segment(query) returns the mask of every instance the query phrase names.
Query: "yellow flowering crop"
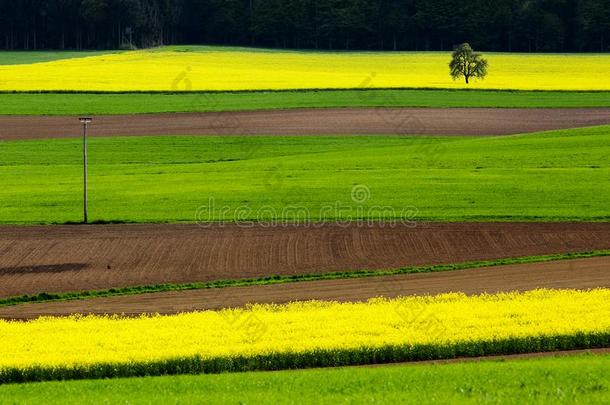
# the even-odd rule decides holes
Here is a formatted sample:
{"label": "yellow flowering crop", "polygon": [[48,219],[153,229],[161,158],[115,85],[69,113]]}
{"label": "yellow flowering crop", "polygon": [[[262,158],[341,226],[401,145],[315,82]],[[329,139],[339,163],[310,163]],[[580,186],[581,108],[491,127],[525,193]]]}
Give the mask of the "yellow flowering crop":
{"label": "yellow flowering crop", "polygon": [[188,52],[162,49],[151,51],[138,51],[25,65],[0,66],[0,90],[74,90],[119,91],[238,90],[336,88],[451,88],[539,90],[610,90],[610,55],[508,54],[486,54],[490,64],[489,77],[482,81],[476,80],[467,87],[462,81],[452,81],[448,71],[449,53],[392,53],[270,52],[206,48],[206,51]]}
{"label": "yellow flowering crop", "polygon": [[136,364],[196,356],[205,359],[312,353],[324,351],[421,345],[443,346],[467,342],[471,343],[520,339],[588,334],[608,334],[610,330],[610,288],[588,291],[560,290],[541,290],[529,292],[468,297],[461,294],[449,294],[432,297],[410,297],[390,300],[376,299],[366,303],[328,303],[318,302],[296,303],[281,306],[263,305],[240,310],[209,311],[176,315],[135,318],[99,317],[46,318],[28,322],[14,322],[0,321],[0,370],[41,368],[85,367],[103,363],[122,364]]}

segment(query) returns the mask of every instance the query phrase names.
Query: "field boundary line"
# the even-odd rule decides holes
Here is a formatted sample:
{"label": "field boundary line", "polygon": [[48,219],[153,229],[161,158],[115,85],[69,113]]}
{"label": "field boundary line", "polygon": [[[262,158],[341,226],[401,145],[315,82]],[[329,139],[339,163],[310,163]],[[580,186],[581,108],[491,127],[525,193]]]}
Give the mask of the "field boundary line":
{"label": "field boundary line", "polygon": [[229,90],[167,90],[0,90],[0,94],[170,94],[174,95],[187,94],[236,94],[259,93],[293,93],[316,92],[347,91],[359,92],[376,91],[398,91],[402,90],[417,91],[441,91],[470,93],[475,92],[527,93],[569,93],[573,94],[584,93],[597,93],[602,94],[606,93],[610,94],[610,90],[581,89],[565,90],[532,89],[522,90],[518,89],[486,88],[479,89],[467,88],[420,87],[340,87],[336,88],[330,87],[323,87],[321,88],[297,88],[275,89],[251,89]]}

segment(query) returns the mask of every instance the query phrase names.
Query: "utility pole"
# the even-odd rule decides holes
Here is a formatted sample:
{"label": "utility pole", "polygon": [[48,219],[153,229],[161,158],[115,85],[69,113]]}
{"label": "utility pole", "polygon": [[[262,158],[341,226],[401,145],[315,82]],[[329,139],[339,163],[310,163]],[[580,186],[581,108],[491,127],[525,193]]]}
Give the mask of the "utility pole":
{"label": "utility pole", "polygon": [[84,224],[88,224],[88,197],[87,180],[88,166],[87,143],[87,134],[88,124],[92,123],[92,118],[86,117],[82,117],[78,119],[83,125],[83,175],[84,185],[83,192]]}

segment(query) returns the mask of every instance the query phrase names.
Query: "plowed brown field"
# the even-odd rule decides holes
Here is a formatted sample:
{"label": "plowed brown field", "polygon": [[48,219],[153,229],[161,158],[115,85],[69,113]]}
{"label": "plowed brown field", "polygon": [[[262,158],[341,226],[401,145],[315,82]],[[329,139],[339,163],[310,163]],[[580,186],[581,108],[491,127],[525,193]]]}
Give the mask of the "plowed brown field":
{"label": "plowed brown field", "polygon": [[[415,108],[364,108],[354,109],[344,108],[340,109],[306,109],[236,112],[159,114],[97,116],[89,131],[92,136],[184,135],[363,135],[367,134],[426,135],[458,135],[471,136],[502,135],[610,124],[610,108],[574,109],[535,109],[453,108],[449,109]],[[46,116],[0,116],[0,140],[79,137],[82,130],[76,117]]]}
{"label": "plowed brown field", "polygon": [[62,292],[165,283],[177,283],[283,275],[309,274],[351,270],[393,268],[408,266],[454,263],[481,260],[606,249],[610,249],[610,223],[420,223],[416,227],[404,226],[391,227],[380,224],[373,226],[343,226],[339,225],[268,227],[261,226],[245,228],[234,225],[217,225],[205,228],[195,225],[127,225],[28,227],[0,227],[0,297],[47,292]]}

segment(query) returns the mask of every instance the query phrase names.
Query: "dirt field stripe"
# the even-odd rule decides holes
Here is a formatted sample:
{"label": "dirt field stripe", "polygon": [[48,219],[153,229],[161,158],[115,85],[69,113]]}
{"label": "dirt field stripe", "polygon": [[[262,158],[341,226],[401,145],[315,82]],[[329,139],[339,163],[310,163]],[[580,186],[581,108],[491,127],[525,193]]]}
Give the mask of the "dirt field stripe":
{"label": "dirt field stripe", "polygon": [[460,292],[470,295],[474,294],[532,290],[540,288],[563,289],[575,289],[610,288],[610,256],[554,262],[513,265],[422,274],[412,274],[352,279],[313,281],[297,283],[158,293],[117,297],[96,298],[88,300],[29,304],[0,308],[0,317],[10,319],[30,319],[42,316],[65,316],[73,314],[116,314],[135,315],[157,313],[166,314],[244,306],[255,303],[283,303],[312,300],[339,301],[360,301],[378,297],[393,297],[411,295],[433,295],[452,292]]}
{"label": "dirt field stripe", "polygon": [[[438,109],[432,108],[336,108],[332,109],[302,109],[232,112],[151,114],[102,116],[96,117],[90,132],[92,136],[190,135],[386,135],[451,135],[476,136],[505,135],[610,124],[610,108],[570,109],[530,109],[460,108]],[[38,139],[78,137],[82,131],[75,116],[0,116],[0,140]]]}
{"label": "dirt field stripe", "polygon": [[166,284],[210,283],[225,280],[259,279],[277,275],[286,278],[367,270],[400,269],[538,256],[610,250],[610,223],[421,223],[414,227],[409,225],[392,227],[381,224],[363,227],[334,225],[315,226],[241,227],[235,225],[216,226],[203,228],[196,225],[140,225],[0,227],[0,291],[0,299],[30,294],[88,291]]}

